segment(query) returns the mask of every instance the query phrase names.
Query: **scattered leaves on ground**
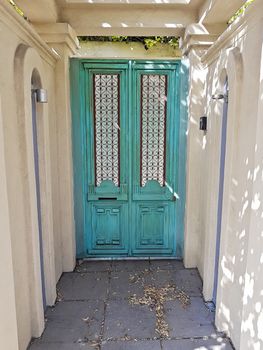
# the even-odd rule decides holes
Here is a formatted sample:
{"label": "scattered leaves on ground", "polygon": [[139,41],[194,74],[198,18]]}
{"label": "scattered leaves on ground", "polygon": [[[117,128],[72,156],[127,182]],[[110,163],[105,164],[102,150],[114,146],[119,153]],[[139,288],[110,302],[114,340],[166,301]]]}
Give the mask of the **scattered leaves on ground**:
{"label": "scattered leaves on ground", "polygon": [[145,269],[145,270],[138,272],[134,274],[130,274],[129,278],[129,282],[132,283],[136,283],[140,282],[144,283],[144,280],[145,276],[150,274],[151,272],[151,270],[149,269]]}
{"label": "scattered leaves on ground", "polygon": [[183,291],[179,289],[174,285],[167,284],[167,286],[158,288],[154,286],[144,286],[144,296],[138,298],[135,294],[129,298],[129,302],[134,305],[146,305],[150,307],[155,312],[156,316],[156,331],[159,336],[163,338],[169,338],[169,328],[168,324],[165,320],[164,303],[166,301],[175,300],[179,300],[184,308],[190,304],[190,299],[188,295]]}

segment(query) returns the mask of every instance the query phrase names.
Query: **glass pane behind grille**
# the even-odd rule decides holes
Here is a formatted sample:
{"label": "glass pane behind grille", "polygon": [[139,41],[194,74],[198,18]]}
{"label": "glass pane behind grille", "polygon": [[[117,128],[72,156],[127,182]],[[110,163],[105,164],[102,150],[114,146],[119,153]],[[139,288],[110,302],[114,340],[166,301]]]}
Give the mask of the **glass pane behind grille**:
{"label": "glass pane behind grille", "polygon": [[119,145],[120,141],[119,108],[119,74],[94,74],[94,104],[95,144],[95,170],[96,186],[100,185],[103,180],[110,180],[117,186],[119,186]]}
{"label": "glass pane behind grille", "polygon": [[161,186],[164,186],[165,180],[165,154],[166,114],[167,86],[167,75],[141,75],[141,185],[142,187],[146,185],[147,181],[151,180],[155,180],[159,182]]}

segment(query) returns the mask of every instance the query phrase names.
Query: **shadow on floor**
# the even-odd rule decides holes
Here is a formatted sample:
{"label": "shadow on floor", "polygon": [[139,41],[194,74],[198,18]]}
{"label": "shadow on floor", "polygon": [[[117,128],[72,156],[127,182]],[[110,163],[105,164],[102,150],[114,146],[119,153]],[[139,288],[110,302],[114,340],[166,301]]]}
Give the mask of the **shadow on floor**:
{"label": "shadow on floor", "polygon": [[29,350],[161,350],[228,350],[232,349],[228,340],[221,334],[217,332],[214,326],[214,313],[207,308],[202,298],[202,282],[196,269],[184,269],[182,262],[173,260],[161,260],[159,261],[116,261],[84,262],[76,267],[74,272],[64,274],[58,284],[59,300],[54,307],[47,310],[46,317],[47,321],[45,330],[42,337],[33,341]]}

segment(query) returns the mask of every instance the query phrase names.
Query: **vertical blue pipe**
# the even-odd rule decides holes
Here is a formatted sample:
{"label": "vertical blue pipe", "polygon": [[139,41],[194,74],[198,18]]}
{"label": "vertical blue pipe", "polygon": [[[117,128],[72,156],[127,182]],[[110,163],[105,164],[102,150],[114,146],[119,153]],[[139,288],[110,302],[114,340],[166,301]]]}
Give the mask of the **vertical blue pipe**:
{"label": "vertical blue pipe", "polygon": [[[221,143],[220,166],[219,186],[218,199],[217,222],[216,244],[215,267],[214,278],[213,301],[215,305],[216,303],[217,294],[218,278],[219,261],[220,249],[221,230],[222,218],[223,198],[224,182],[225,160],[226,148],[227,126],[228,102],[227,98],[225,98],[223,108],[222,124],[221,131]],[[228,82],[226,78],[225,89],[225,96],[228,96]]]}

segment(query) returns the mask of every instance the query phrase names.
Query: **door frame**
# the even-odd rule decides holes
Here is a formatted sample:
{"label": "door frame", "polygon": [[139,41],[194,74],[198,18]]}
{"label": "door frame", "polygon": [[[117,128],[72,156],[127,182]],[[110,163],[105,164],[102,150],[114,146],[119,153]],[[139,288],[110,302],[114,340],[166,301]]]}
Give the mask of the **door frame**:
{"label": "door frame", "polygon": [[[181,202],[185,200],[186,146],[186,134],[188,118],[188,110],[186,106],[188,91],[188,65],[179,60],[161,60],[111,59],[96,59],[72,58],[70,62],[71,94],[72,126],[72,141],[74,185],[74,210],[76,234],[77,258],[83,258],[87,257],[85,236],[86,218],[86,193],[85,176],[87,169],[84,152],[85,148],[86,136],[87,138],[85,119],[86,112],[85,107],[85,98],[85,64],[99,63],[110,64],[114,63],[119,64],[128,64],[129,68],[133,62],[144,64],[149,64],[154,63],[175,65],[177,74],[177,84],[178,94],[177,92],[178,119],[177,147],[179,153],[177,161],[176,183],[180,184],[180,188],[177,189],[178,202],[176,206],[175,221],[175,227],[174,232],[177,232],[179,245],[174,253],[174,257],[182,258],[183,254],[184,219],[185,203]],[[131,85],[131,75],[128,80]],[[132,74],[132,70],[130,69],[128,74]],[[83,172],[78,170],[83,168]],[[178,166],[181,167],[179,172]],[[129,122],[129,128],[131,127]]]}

